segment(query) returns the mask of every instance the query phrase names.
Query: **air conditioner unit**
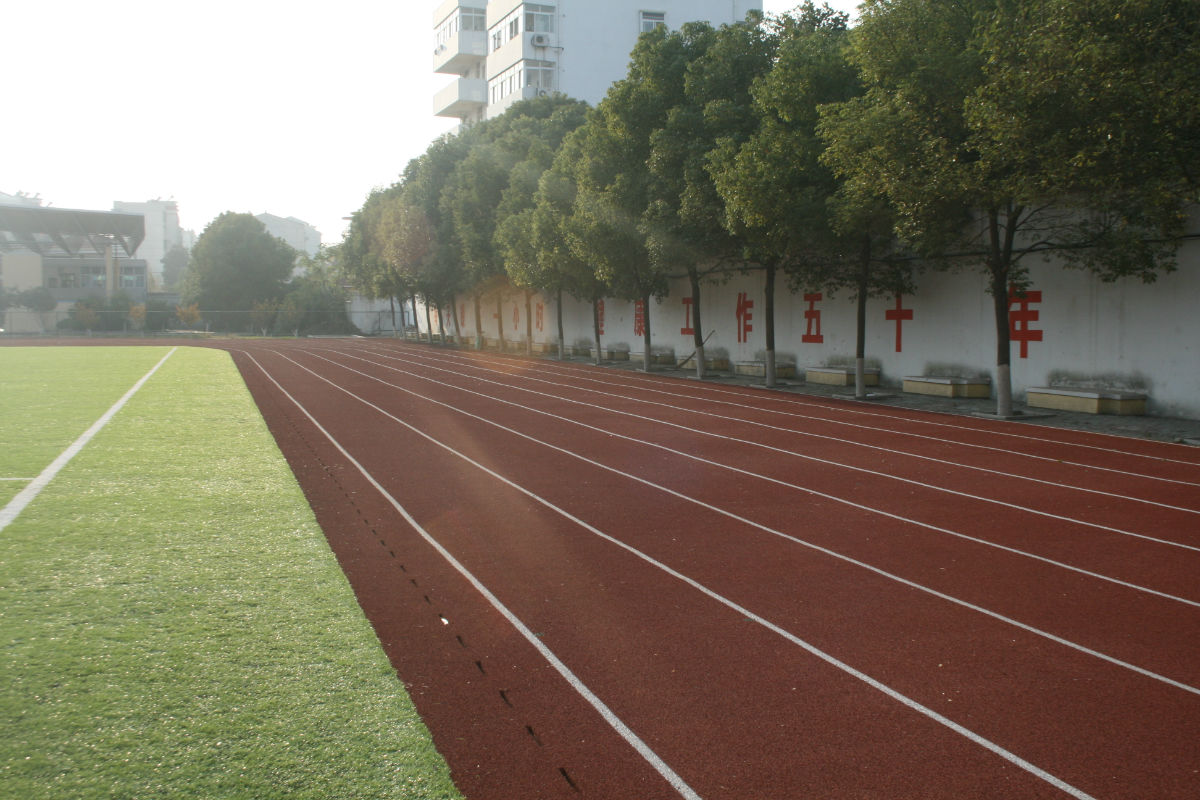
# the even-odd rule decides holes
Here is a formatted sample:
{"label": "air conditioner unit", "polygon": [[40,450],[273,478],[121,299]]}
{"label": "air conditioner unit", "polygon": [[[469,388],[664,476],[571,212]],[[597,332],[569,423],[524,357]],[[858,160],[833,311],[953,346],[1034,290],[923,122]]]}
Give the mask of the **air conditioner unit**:
{"label": "air conditioner unit", "polygon": [[549,36],[543,33],[536,33],[531,36],[531,44],[535,47],[545,47],[549,46],[550,42]]}
{"label": "air conditioner unit", "polygon": [[549,94],[548,90],[543,89],[539,89],[537,93],[539,97],[545,97]]}

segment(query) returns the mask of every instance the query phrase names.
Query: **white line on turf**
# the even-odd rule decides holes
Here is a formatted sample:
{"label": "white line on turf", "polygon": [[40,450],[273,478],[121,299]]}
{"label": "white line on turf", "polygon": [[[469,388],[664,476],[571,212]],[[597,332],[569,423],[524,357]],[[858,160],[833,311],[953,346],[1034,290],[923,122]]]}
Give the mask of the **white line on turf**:
{"label": "white line on turf", "polygon": [[20,514],[99,431],[103,429],[108,423],[173,354],[177,348],[172,348],[154,367],[139,380],[103,415],[44,469],[41,474],[11,500],[0,512],[0,531],[4,530]]}
{"label": "white line on turf", "polygon": [[[280,353],[282,357],[326,383],[489,475],[593,534],[615,545],[783,638],[830,665],[924,716],[1079,800],[1092,800],[1091,796],[997,744],[862,672],[757,614],[633,547],[603,532],[552,503],[374,404]],[[321,431],[404,516],[411,524],[481,591],[491,595],[447,551],[434,541],[370,475],[301,405],[276,383],[282,392],[290,398]],[[510,621],[519,624],[514,616]]]}
{"label": "white line on turf", "polygon": [[[482,595],[602,717],[639,754],[683,797],[689,800],[700,800],[700,796],[597,696],[545,644],[472,573],[435,539],[317,420],[299,401],[295,398],[248,352],[248,357],[279,390],[290,400],[412,527],[432,547]],[[282,355],[288,362],[293,360]]]}

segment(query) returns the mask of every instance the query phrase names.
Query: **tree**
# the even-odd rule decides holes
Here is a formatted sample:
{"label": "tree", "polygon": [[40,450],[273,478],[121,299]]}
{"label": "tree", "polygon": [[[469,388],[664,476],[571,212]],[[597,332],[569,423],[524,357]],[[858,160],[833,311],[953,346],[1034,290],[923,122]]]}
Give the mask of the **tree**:
{"label": "tree", "polygon": [[650,77],[658,84],[680,80],[682,91],[662,125],[650,134],[649,172],[652,178],[644,224],[652,257],[663,272],[687,274],[692,302],[693,332],[697,375],[702,377],[705,371],[704,333],[701,315],[701,284],[715,276],[726,275],[730,263],[741,263],[746,250],[733,230],[722,224],[727,211],[708,168],[709,157],[719,141],[731,148],[746,140],[756,127],[750,91],[752,83],[771,68],[774,42],[762,24],[761,15],[755,12],[745,22],[714,29],[703,23],[690,23],[658,44],[666,48],[677,38],[683,72]]}
{"label": "tree", "polygon": [[644,369],[650,371],[652,341],[650,299],[666,296],[669,276],[652,253],[645,226],[651,201],[649,165],[652,132],[665,124],[667,114],[683,95],[682,75],[688,59],[682,39],[661,28],[638,38],[627,77],[615,83],[583,127],[573,176],[577,194],[566,230],[576,257],[593,265],[597,278],[621,298],[642,302]]}
{"label": "tree", "polygon": [[[1109,278],[1132,274],[1148,280],[1160,269],[1169,269],[1187,191],[1180,192],[1180,166],[1165,159],[1142,159],[1138,136],[1108,138],[1109,133],[1145,130],[1164,102],[1144,81],[1152,71],[1137,65],[1156,47],[1192,60],[1196,46],[1195,4],[1115,0],[1083,4],[1002,0],[892,0],[868,4],[853,35],[853,60],[862,71],[866,93],[827,110],[822,129],[829,141],[828,163],[849,184],[878,186],[896,216],[895,233],[929,259],[980,264],[988,278],[995,316],[997,415],[1012,414],[1009,326],[1009,294],[1027,288],[1029,255],[1056,252]],[[1176,157],[1194,148],[1167,146],[1189,132],[1185,114],[1168,115],[1166,131],[1151,138]],[[1130,11],[1139,20],[1148,4],[1174,15],[1170,24],[1130,25],[1112,15]],[[1169,87],[1185,93],[1182,101],[1170,100],[1166,108],[1195,108],[1196,88],[1172,77]],[[1070,110],[1070,128],[1083,138],[1051,135],[1063,121],[1060,102],[1046,102],[1061,90]],[[1062,24],[1042,18],[1060,12],[1067,18]]]}
{"label": "tree", "polygon": [[279,299],[296,261],[296,251],[284,242],[268,233],[263,224],[251,215],[225,212],[209,224],[197,240],[184,281],[183,300],[185,304],[196,303],[202,311],[211,316],[215,312],[248,312],[255,301]]}
{"label": "tree", "polygon": [[591,264],[578,255],[578,251],[572,244],[570,232],[577,196],[577,185],[574,177],[581,161],[586,134],[585,128],[581,127],[565,137],[550,168],[540,177],[528,228],[533,256],[547,273],[546,283],[556,291],[557,327],[560,359],[565,349],[563,326],[563,292],[591,304],[592,310],[594,356],[598,364],[601,356],[601,344],[599,328],[599,304],[608,289]]}
{"label": "tree", "polygon": [[162,258],[163,270],[163,279],[166,290],[174,290],[178,288],[189,263],[189,252],[180,245],[172,245]]}
{"label": "tree", "polygon": [[[515,115],[511,130],[498,140],[498,145],[523,156],[511,169],[498,207],[493,243],[502,260],[509,283],[524,290],[526,311],[526,350],[532,354],[532,327],[531,298],[534,290],[548,290],[557,293],[560,316],[563,279],[557,259],[539,249],[535,222],[537,194],[542,176],[550,169],[556,152],[567,135],[583,124],[588,109],[585,103],[559,97],[520,102],[513,106],[506,115]],[[559,326],[559,355],[561,359],[564,344]]]}

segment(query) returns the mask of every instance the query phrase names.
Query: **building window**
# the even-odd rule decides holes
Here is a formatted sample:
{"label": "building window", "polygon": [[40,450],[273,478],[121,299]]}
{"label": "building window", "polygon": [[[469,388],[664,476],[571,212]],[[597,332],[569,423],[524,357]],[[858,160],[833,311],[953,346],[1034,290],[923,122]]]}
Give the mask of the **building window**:
{"label": "building window", "polygon": [[535,4],[525,4],[525,32],[544,33],[553,33],[555,28],[554,21],[555,7],[551,6]]}
{"label": "building window", "polygon": [[549,92],[555,90],[555,63],[551,61],[533,60],[527,60],[525,64],[526,86],[535,88],[541,91]]}
{"label": "building window", "polygon": [[508,28],[508,36],[509,40],[517,38],[520,34],[520,20],[519,16],[515,16],[509,21]]}
{"label": "building window", "polygon": [[134,266],[121,266],[120,284],[122,288],[145,288],[145,274],[142,268]]}
{"label": "building window", "polygon": [[81,266],[82,288],[102,288],[106,286],[105,266]]}
{"label": "building window", "polygon": [[661,27],[666,27],[665,16],[665,12],[649,11],[642,11],[640,14],[640,31],[643,33],[652,32]]}
{"label": "building window", "polygon": [[503,44],[503,32],[498,30],[492,34],[492,50],[494,51],[499,49]]}
{"label": "building window", "polygon": [[465,31],[486,31],[486,12],[482,9],[473,9],[463,8],[461,14],[461,29]]}

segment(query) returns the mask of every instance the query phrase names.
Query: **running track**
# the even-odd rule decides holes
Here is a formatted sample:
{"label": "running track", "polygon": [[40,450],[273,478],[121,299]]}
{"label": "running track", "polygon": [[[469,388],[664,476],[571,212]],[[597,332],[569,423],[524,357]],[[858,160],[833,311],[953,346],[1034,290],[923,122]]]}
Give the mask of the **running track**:
{"label": "running track", "polygon": [[626,371],[451,351],[383,339],[228,344],[394,664],[449,762],[456,783],[471,800],[527,798],[1036,798],[1200,798],[1200,451],[1183,446],[884,408]]}

